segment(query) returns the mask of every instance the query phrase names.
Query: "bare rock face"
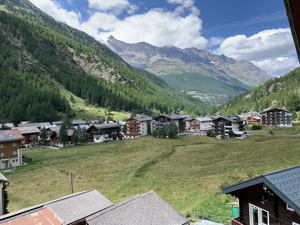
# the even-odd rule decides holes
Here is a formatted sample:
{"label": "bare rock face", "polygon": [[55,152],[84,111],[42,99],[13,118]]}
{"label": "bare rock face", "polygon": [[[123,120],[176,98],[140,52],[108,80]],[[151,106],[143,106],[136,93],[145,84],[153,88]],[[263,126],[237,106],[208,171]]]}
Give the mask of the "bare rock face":
{"label": "bare rock face", "polygon": [[111,35],[106,42],[106,45],[117,53],[126,61],[131,65],[134,66],[145,69],[157,75],[165,75],[177,72],[175,73],[193,72],[200,73],[206,76],[214,78],[226,84],[233,84],[235,79],[246,85],[253,87],[257,86],[272,78],[271,76],[250,62],[243,60],[239,61],[225,56],[226,55],[214,55],[207,51],[194,48],[181,49],[173,46],[156,47],[144,42],[134,44],[130,44],[117,40]]}

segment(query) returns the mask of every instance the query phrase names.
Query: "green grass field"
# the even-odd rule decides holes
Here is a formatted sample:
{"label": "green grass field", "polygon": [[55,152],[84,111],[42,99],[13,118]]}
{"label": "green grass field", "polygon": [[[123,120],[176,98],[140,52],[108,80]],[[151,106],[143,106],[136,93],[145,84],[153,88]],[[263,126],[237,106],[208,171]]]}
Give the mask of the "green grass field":
{"label": "green grass field", "polygon": [[[182,213],[192,210],[209,213],[215,215],[230,217],[231,213],[229,203],[236,199],[216,193],[220,184],[227,181],[247,179],[260,174],[297,165],[300,157],[300,145],[299,124],[295,124],[292,128],[267,128],[257,131],[253,131],[253,135],[243,140],[231,139],[219,140],[207,137],[181,137],[174,139],[139,138],[132,140],[95,144],[55,150],[48,148],[38,148],[23,151],[23,155],[33,159],[37,163],[31,163],[27,166],[18,167],[16,172],[4,173],[10,182],[8,192],[10,201],[9,206],[10,212],[57,198],[70,194],[69,170],[73,172],[74,184],[74,192],[92,189],[96,189],[114,203],[117,203],[138,194],[153,190],[174,207]],[[269,135],[269,130],[273,131],[275,135]]]}
{"label": "green grass field", "polygon": [[[60,91],[61,95],[66,97],[69,101],[71,96],[72,95],[75,101],[74,103],[70,102],[70,105],[72,109],[76,114],[76,118],[84,119],[89,120],[94,120],[98,118],[102,118],[104,116],[108,116],[106,115],[105,114],[105,109],[107,109],[103,107],[99,107],[95,108],[95,107],[91,105],[87,106],[84,105],[84,100],[75,95],[64,88],[63,89],[62,85],[58,84]],[[114,120],[119,121],[121,121],[130,117],[130,113],[113,111],[112,110],[111,115],[112,115]]]}

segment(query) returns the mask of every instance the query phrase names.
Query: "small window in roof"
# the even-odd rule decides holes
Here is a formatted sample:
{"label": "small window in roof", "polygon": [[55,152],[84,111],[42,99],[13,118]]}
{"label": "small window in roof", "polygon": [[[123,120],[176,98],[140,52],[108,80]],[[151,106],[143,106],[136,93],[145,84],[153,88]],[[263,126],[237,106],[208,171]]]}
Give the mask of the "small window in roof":
{"label": "small window in roof", "polygon": [[3,136],[1,133],[0,136]]}
{"label": "small window in roof", "polygon": [[9,133],[9,137],[12,137],[14,135],[10,134]]}

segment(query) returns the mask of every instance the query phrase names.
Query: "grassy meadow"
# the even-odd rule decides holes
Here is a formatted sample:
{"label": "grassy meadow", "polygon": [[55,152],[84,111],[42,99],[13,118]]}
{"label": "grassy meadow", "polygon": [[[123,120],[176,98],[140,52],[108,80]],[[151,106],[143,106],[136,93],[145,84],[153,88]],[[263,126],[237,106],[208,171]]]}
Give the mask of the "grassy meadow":
{"label": "grassy meadow", "polygon": [[[230,217],[231,213],[229,203],[235,201],[232,197],[216,193],[218,188],[221,183],[247,179],[264,173],[293,166],[298,165],[300,156],[300,137],[299,124],[295,124],[292,128],[266,128],[257,131],[253,131],[253,135],[243,140],[231,139],[218,140],[213,138],[197,136],[193,137],[184,136],[177,139],[155,139],[151,137],[138,138],[133,140],[125,140],[114,142],[87,145],[56,150],[48,148],[37,148],[22,151],[24,156],[31,158],[36,162],[26,166],[18,167],[16,172],[4,173],[10,182],[8,189],[10,212],[57,198],[70,194],[69,170],[73,172],[74,192],[78,192],[91,189],[96,189],[114,203],[117,203],[138,194],[153,190],[181,213],[185,213],[189,210],[204,212],[215,215]],[[269,135],[269,130],[273,131],[275,135]]]}
{"label": "grassy meadow", "polygon": [[[64,88],[63,89],[62,85],[58,84],[60,91],[61,95],[64,96],[69,100],[72,109],[76,114],[76,118],[85,119],[87,119],[87,121],[91,120],[95,120],[95,119],[104,117],[108,116],[105,112],[106,108],[102,107],[97,107],[97,108],[92,105],[85,106],[84,104],[84,100],[75,95]],[[119,121],[130,118],[130,112],[127,113],[123,111],[118,112],[116,111],[112,111],[111,114],[114,120]],[[70,98],[72,94],[75,101],[74,103],[70,102]]]}

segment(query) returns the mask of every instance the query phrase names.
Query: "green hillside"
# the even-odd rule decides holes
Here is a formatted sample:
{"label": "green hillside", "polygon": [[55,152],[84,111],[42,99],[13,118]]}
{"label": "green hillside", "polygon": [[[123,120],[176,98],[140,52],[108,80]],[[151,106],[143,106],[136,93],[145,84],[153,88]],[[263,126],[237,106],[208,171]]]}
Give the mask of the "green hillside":
{"label": "green hillside", "polygon": [[[46,80],[48,82],[55,81],[63,85],[64,88],[92,104],[102,107],[110,107],[114,110],[118,111],[122,109],[129,111],[135,110],[139,113],[151,115],[153,111],[169,112],[186,109],[195,112],[199,112],[201,107],[208,107],[201,102],[184,101],[158,89],[146,81],[147,80],[129,68],[125,67],[122,62],[105,57],[102,52],[82,44],[43,26],[1,11],[0,14],[0,32],[2,48],[1,53],[3,60],[2,64],[6,65],[8,70],[18,71],[18,54],[20,51],[20,71],[17,76],[25,76],[25,73],[30,74],[32,79],[39,77]],[[33,99],[30,98],[21,105],[25,113],[28,109],[29,105],[34,103]],[[6,115],[2,116],[5,121],[10,120],[11,108],[7,107]],[[40,121],[41,117],[34,118],[24,117],[21,119],[29,119],[33,122]],[[38,100],[39,105],[43,102],[48,102],[47,94],[43,101]],[[90,73],[90,68],[94,69]],[[74,115],[71,111],[69,115]],[[60,112],[64,112],[63,108]],[[0,98],[3,99],[3,94]]]}
{"label": "green hillside", "polygon": [[203,75],[198,73],[193,73],[189,72],[191,73],[187,73],[177,74],[175,73],[167,75],[161,75],[160,77],[164,80],[171,86],[178,90],[182,90],[186,92],[190,91],[194,91],[198,93],[211,93],[212,89],[215,93],[220,94],[224,94],[228,95],[229,99],[234,97],[239,93],[243,93],[248,90],[252,88],[250,87],[245,86],[247,85],[240,84],[240,86],[234,86],[223,83],[217,80]]}
{"label": "green hillside", "polygon": [[214,107],[212,111],[213,114],[216,113],[220,115],[236,115],[242,113],[244,109],[246,111],[250,110],[261,111],[269,107],[273,107],[284,108],[288,110],[300,110],[300,66],[293,71],[279,78],[272,79],[257,87],[252,90],[238,96],[226,103],[220,106]]}

